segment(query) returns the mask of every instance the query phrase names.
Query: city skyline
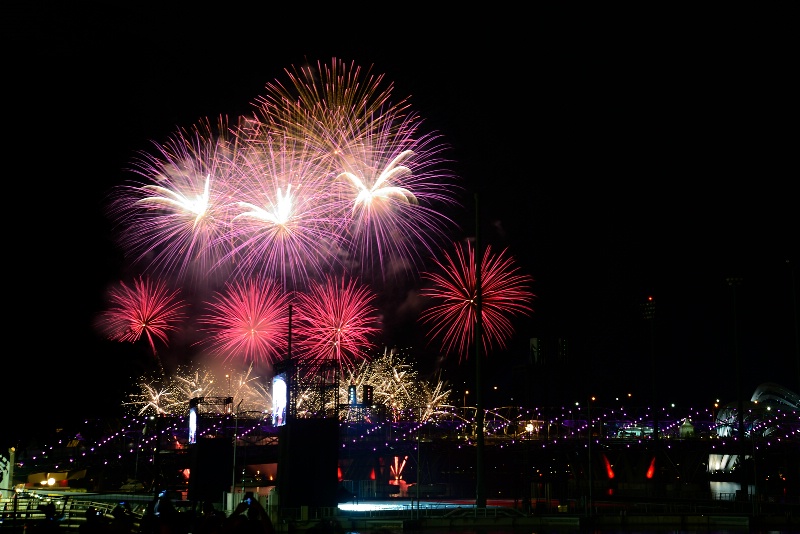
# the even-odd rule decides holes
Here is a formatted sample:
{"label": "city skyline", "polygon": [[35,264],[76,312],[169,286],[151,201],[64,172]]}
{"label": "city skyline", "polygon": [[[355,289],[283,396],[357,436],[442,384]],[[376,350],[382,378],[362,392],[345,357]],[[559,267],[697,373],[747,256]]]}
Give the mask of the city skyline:
{"label": "city skyline", "polygon": [[[487,356],[485,385],[508,380],[530,355],[530,338],[568,342],[563,391],[550,392],[554,402],[590,394],[610,396],[632,388],[638,397],[696,403],[736,400],[735,349],[742,355],[742,391],[747,398],[759,383],[772,382],[800,390],[796,299],[797,225],[791,190],[791,143],[781,127],[796,118],[796,83],[785,71],[795,55],[783,46],[784,34],[762,30],[752,37],[686,23],[680,39],[664,23],[585,32],[582,19],[572,30],[568,16],[549,29],[539,20],[530,43],[515,31],[494,42],[459,37],[453,41],[424,32],[435,20],[419,21],[422,37],[400,45],[334,38],[336,25],[323,26],[295,44],[284,29],[281,50],[259,51],[260,39],[236,25],[226,26],[213,43],[197,38],[196,28],[219,28],[200,14],[143,11],[65,12],[56,9],[26,12],[9,35],[15,80],[11,122],[20,129],[12,152],[24,167],[15,185],[34,199],[49,233],[13,230],[10,247],[24,276],[12,291],[27,349],[10,358],[12,425],[28,425],[30,409],[55,426],[60,418],[108,414],[119,408],[125,392],[149,366],[149,347],[108,342],[92,327],[110,286],[139,275],[119,248],[106,209],[111,191],[129,178],[135,154],[204,118],[247,115],[269,82],[286,79],[284,69],[338,58],[384,74],[398,100],[408,96],[409,105],[448,146],[463,192],[463,205],[452,213],[460,228],[451,237],[456,242],[475,236],[476,221],[481,242],[498,250],[507,248],[532,281],[533,313],[517,322],[507,350]],[[444,358],[427,340],[416,310],[402,312],[419,286],[384,287],[379,298],[385,325],[383,343],[415,349],[422,372],[445,366],[454,385],[467,387],[474,378],[473,359]],[[190,347],[175,343],[162,353],[173,367]],[[651,295],[655,303],[655,331],[651,334],[643,308]],[[734,304],[729,276],[741,277]]]}

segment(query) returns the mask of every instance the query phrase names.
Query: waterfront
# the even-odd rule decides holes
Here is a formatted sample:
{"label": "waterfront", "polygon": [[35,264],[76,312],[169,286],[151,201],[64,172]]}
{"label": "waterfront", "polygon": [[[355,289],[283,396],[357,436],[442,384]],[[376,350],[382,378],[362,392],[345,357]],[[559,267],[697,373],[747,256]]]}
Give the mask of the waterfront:
{"label": "waterfront", "polygon": [[631,428],[647,428],[653,412],[594,408],[591,413],[563,408],[554,412],[511,409],[487,410],[485,446],[482,450],[487,507],[475,507],[476,463],[475,427],[462,408],[435,420],[337,422],[333,419],[308,420],[277,428],[267,418],[203,413],[196,443],[189,443],[186,417],[178,416],[151,418],[126,417],[112,425],[79,429],[57,445],[19,451],[9,464],[15,488],[63,496],[61,509],[71,521],[77,521],[87,500],[99,500],[111,506],[124,499],[142,509],[157,491],[171,490],[188,510],[207,501],[229,514],[247,490],[256,493],[281,533],[318,529],[321,522],[335,520],[342,532],[444,531],[583,532],[683,532],[740,531],[791,532],[799,515],[797,442],[800,419],[796,410],[770,410],[760,417],[758,431],[742,442],[712,415],[704,412],[659,418],[659,438],[629,435]]}
{"label": "waterfront", "polygon": [[[341,534],[579,534],[696,533],[700,534],[723,533],[739,534],[750,533],[786,534],[800,532],[800,509],[793,505],[777,505],[756,516],[748,512],[748,502],[728,502],[724,508],[708,509],[709,502],[682,502],[656,501],[633,503],[623,509],[609,501],[598,501],[589,513],[573,510],[536,510],[532,513],[525,513],[514,507],[514,502],[491,501],[484,509],[466,500],[428,500],[414,501],[393,499],[354,503],[343,503],[333,509],[315,509],[279,510],[274,503],[261,499],[274,522],[276,533]],[[126,502],[136,520],[130,534],[145,533],[139,527],[154,497],[148,494],[92,494],[68,492],[32,493],[28,498],[4,503],[0,529],[10,533],[23,533],[45,517],[39,505],[48,499],[56,504],[62,532],[78,532],[90,506],[111,518],[122,501]],[[177,501],[185,534],[193,533],[196,516],[193,502]]]}

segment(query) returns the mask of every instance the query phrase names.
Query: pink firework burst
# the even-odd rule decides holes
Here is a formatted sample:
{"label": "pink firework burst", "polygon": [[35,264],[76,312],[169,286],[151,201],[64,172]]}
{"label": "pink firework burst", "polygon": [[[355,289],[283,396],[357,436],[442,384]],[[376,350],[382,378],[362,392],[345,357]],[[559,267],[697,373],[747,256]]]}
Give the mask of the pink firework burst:
{"label": "pink firework burst", "polygon": [[393,121],[382,121],[381,129],[374,129],[364,135],[365,142],[349,147],[339,155],[336,180],[332,184],[347,221],[350,240],[350,254],[370,271],[376,271],[384,275],[405,272],[416,273],[422,264],[422,258],[435,253],[455,224],[441,209],[457,206],[457,188],[443,156],[446,147],[440,143],[438,134],[420,134],[420,121],[413,113]]}
{"label": "pink firework burst", "polygon": [[287,71],[292,82],[288,87],[278,82],[267,85],[267,94],[260,99],[261,105],[256,115],[267,126],[261,129],[270,132],[277,130],[303,144],[306,156],[315,160],[328,178],[324,186],[324,208],[342,223],[345,250],[353,264],[361,266],[361,277],[384,277],[415,273],[422,264],[422,257],[432,253],[456,225],[444,212],[443,208],[458,207],[461,190],[445,156],[448,147],[435,132],[424,132],[419,116],[409,110],[407,99],[391,103],[392,85],[384,85],[382,76],[335,59],[328,65],[320,64]]}
{"label": "pink firework burst", "polygon": [[144,336],[148,341],[154,355],[157,355],[155,344],[156,338],[167,345],[169,332],[177,330],[177,324],[186,318],[184,311],[186,304],[180,297],[178,290],[170,290],[165,283],[141,277],[135,280],[132,287],[121,282],[109,291],[110,307],[100,317],[98,325],[102,332],[111,340],[125,342],[136,342]]}
{"label": "pink firework burst", "polygon": [[319,370],[335,363],[339,368],[332,370],[337,373],[344,369],[352,368],[367,358],[367,352],[375,346],[371,338],[380,331],[377,325],[376,310],[372,303],[376,298],[369,288],[352,279],[348,281],[326,277],[325,282],[312,282],[309,292],[296,295],[298,303],[296,345],[298,352],[298,358],[306,364],[310,370]]}
{"label": "pink firework burst", "polygon": [[[440,272],[423,274],[423,278],[432,282],[432,286],[422,289],[421,294],[431,299],[435,303],[421,314],[421,320],[430,327],[430,333],[433,338],[442,338],[444,350],[449,353],[458,352],[460,361],[465,360],[474,344],[476,332],[478,290],[475,251],[468,242],[465,249],[457,245],[454,256],[446,254],[443,262],[435,260]],[[514,333],[511,317],[532,313],[532,302],[534,295],[530,289],[531,277],[521,273],[512,258],[504,251],[497,255],[492,254],[491,247],[487,245],[481,264],[481,295],[482,341],[486,353],[494,346],[504,348],[506,342]]]}
{"label": "pink firework burst", "polygon": [[246,167],[242,166],[242,178],[238,184],[238,200],[232,209],[231,233],[237,274],[244,276],[256,275],[280,280],[285,289],[298,289],[304,287],[309,278],[320,279],[326,269],[337,260],[335,253],[342,240],[341,221],[331,214],[325,198],[329,195],[325,171],[314,163],[314,159],[304,154],[299,144],[276,134],[259,133],[257,124],[246,133],[252,148],[248,152]]}
{"label": "pink firework burst", "polygon": [[110,214],[118,224],[120,244],[136,263],[141,264],[147,271],[173,275],[182,280],[205,281],[227,255],[229,245],[226,238],[229,221],[227,211],[231,204],[231,175],[238,171],[238,147],[229,134],[226,120],[220,118],[219,125],[203,120],[192,128],[179,130],[164,144],[155,144],[155,153],[141,152],[133,164],[133,171],[145,180],[118,187],[110,207]]}
{"label": "pink firework burst", "polygon": [[198,319],[202,329],[211,336],[199,343],[209,345],[211,352],[228,360],[242,360],[246,362],[261,362],[272,363],[280,358],[282,349],[288,343],[289,307],[289,297],[273,279],[250,279],[246,281],[227,283],[224,291],[215,293],[215,297],[208,305],[209,311]]}

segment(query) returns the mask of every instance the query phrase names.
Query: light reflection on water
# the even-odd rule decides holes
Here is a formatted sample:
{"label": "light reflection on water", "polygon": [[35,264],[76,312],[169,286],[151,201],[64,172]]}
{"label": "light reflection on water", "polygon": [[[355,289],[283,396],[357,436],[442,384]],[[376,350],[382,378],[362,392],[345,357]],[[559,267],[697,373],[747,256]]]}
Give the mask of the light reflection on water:
{"label": "light reflection on water", "polygon": [[[632,525],[628,526],[612,525],[600,527],[580,527],[576,525],[545,525],[505,526],[491,527],[485,526],[470,528],[459,526],[452,528],[431,527],[422,529],[394,527],[391,523],[400,523],[402,519],[390,519],[387,527],[358,529],[354,527],[328,534],[800,534],[800,523],[795,527],[784,525],[774,529],[743,526],[739,527],[726,525],[726,528],[708,527],[698,527],[683,529],[676,529],[674,524],[661,526],[655,525]],[[380,522],[380,512],[391,510],[419,513],[420,509],[433,509],[470,508],[475,505],[470,501],[417,501],[413,502],[388,500],[390,501],[369,501],[339,504],[340,511],[363,512],[377,511],[378,515],[366,518]],[[721,483],[716,489],[723,493],[727,491],[734,492],[741,487],[738,483]],[[487,509],[496,508],[488,505]]]}
{"label": "light reflection on water", "polygon": [[752,530],[746,527],[729,529],[705,529],[701,528],[681,530],[673,527],[649,526],[645,528],[637,527],[623,528],[619,527],[607,528],[583,528],[550,526],[546,527],[515,527],[460,529],[449,529],[433,528],[417,530],[407,529],[402,530],[386,529],[374,529],[345,530],[343,534],[797,534],[800,529],[787,530],[783,529],[775,530]]}

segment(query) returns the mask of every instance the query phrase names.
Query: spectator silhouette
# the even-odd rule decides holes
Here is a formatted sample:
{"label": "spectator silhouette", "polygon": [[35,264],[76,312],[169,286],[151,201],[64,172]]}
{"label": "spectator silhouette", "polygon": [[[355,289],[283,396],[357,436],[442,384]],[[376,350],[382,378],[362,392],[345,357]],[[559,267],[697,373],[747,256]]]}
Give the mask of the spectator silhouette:
{"label": "spectator silhouette", "polygon": [[60,514],[58,514],[55,504],[52,501],[38,506],[38,509],[43,512],[45,516],[43,520],[32,525],[34,531],[38,533],[59,533]]}
{"label": "spectator silhouette", "polygon": [[109,527],[109,522],[99,510],[93,506],[89,506],[84,513],[85,520],[79,525],[79,534],[106,534]]}
{"label": "spectator silhouette", "polygon": [[148,511],[144,516],[139,530],[144,534],[178,534],[181,532],[180,515],[171,498],[166,491],[161,491],[154,499],[148,507]]}
{"label": "spectator silhouette", "polygon": [[257,498],[246,499],[242,501],[225,521],[224,528],[225,534],[275,534],[275,529],[269,516]]}
{"label": "spectator silhouette", "polygon": [[223,532],[225,517],[224,513],[215,509],[213,504],[209,501],[204,501],[201,506],[199,513],[196,518],[194,531],[198,534],[219,534]]}
{"label": "spectator silhouette", "polygon": [[119,504],[112,510],[111,514],[113,518],[110,525],[110,529],[116,534],[127,534],[132,532],[135,530],[134,517],[129,505],[125,502]]}

